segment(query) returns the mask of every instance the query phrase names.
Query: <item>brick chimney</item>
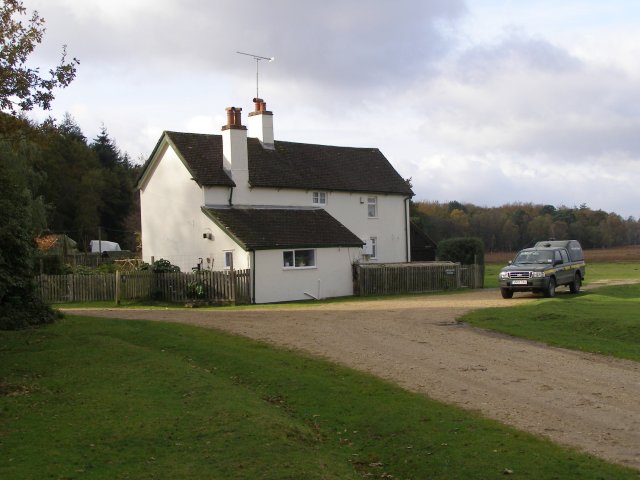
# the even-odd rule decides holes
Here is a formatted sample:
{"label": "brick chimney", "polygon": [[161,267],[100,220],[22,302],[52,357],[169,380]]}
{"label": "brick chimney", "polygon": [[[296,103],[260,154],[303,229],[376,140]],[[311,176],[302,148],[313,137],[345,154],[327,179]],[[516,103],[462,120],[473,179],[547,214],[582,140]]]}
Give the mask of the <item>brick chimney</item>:
{"label": "brick chimney", "polygon": [[234,107],[226,107],[227,119],[227,124],[222,127],[223,157],[223,168],[230,173],[233,180],[236,184],[237,190],[243,191],[248,189],[248,162],[247,139],[247,128],[242,125],[241,114],[242,108]]}
{"label": "brick chimney", "polygon": [[248,123],[249,131],[248,136],[258,138],[264,148],[274,150],[273,112],[267,111],[266,104],[262,98],[254,98],[253,100],[255,107],[254,111],[250,113]]}

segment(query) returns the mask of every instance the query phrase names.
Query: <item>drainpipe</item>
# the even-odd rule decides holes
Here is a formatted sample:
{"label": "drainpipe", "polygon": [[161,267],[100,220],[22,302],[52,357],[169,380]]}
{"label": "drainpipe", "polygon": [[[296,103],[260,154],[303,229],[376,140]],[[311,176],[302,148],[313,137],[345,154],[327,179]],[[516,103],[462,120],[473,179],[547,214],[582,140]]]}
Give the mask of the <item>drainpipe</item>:
{"label": "drainpipe", "polygon": [[255,304],[255,296],[256,274],[256,268],[255,253],[255,249],[251,251],[252,253],[252,263],[251,267],[252,267],[251,271],[252,279],[251,304]]}
{"label": "drainpipe", "polygon": [[230,207],[233,206],[232,200],[233,194],[233,187],[229,187],[229,194],[228,203]]}
{"label": "drainpipe", "polygon": [[408,208],[408,204],[410,197],[405,198],[404,207],[405,238],[405,245],[406,253],[405,257],[407,263],[411,261],[410,256],[410,242],[409,227]]}

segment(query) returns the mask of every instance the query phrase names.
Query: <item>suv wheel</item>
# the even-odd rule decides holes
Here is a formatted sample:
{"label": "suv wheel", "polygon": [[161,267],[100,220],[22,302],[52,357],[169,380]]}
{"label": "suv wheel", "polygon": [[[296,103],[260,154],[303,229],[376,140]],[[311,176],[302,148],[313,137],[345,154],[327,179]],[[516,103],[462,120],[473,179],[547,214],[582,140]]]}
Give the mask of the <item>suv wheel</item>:
{"label": "suv wheel", "polygon": [[555,296],[556,284],[555,278],[551,277],[553,278],[550,278],[548,286],[544,292],[544,296],[548,298],[554,297]]}
{"label": "suv wheel", "polygon": [[500,289],[502,297],[502,298],[506,299],[510,299],[512,298],[514,293],[512,290],[506,288],[502,288]]}
{"label": "suv wheel", "polygon": [[579,293],[581,286],[581,275],[578,273],[576,273],[574,280],[570,285],[570,292],[576,294],[574,293]]}

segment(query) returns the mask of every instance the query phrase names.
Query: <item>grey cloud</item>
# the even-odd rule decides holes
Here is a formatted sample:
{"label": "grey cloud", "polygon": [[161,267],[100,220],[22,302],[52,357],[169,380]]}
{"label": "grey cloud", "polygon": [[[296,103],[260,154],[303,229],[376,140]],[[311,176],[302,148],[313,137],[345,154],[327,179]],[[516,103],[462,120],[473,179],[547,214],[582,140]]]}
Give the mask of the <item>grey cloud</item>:
{"label": "grey cloud", "polygon": [[164,4],[174,8],[151,8],[141,12],[123,10],[121,20],[97,16],[79,21],[72,12],[61,8],[41,9],[50,24],[64,24],[64,28],[56,28],[48,42],[54,44],[68,43],[70,52],[88,63],[104,62],[112,68],[131,70],[142,68],[174,74],[185,69],[195,72],[217,71],[221,75],[246,75],[252,68],[247,59],[237,58],[236,50],[276,57],[278,64],[269,70],[274,79],[281,80],[293,77],[308,85],[322,85],[326,88],[365,88],[382,84],[405,85],[415,73],[423,72],[450,47],[450,41],[439,27],[439,23],[456,21],[466,13],[463,0],[434,0],[419,2],[396,2],[351,0],[318,2],[272,1],[221,1],[189,0]]}
{"label": "grey cloud", "polygon": [[471,82],[481,82],[501,72],[516,69],[524,69],[557,74],[570,73],[582,69],[582,62],[565,50],[543,39],[528,37],[520,33],[513,32],[502,38],[498,43],[490,45],[481,45],[473,47],[461,55],[457,63],[457,72],[460,79]]}

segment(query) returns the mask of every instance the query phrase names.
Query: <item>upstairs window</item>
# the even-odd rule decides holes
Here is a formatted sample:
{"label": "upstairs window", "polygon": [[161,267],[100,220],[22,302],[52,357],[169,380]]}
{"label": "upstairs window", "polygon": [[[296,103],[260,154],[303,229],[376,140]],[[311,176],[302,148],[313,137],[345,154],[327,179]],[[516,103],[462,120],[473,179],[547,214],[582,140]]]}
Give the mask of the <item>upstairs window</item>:
{"label": "upstairs window", "polygon": [[312,203],[313,205],[322,206],[326,205],[327,201],[327,196],[326,192],[317,191],[313,191],[315,192],[312,192]]}
{"label": "upstairs window", "polygon": [[368,218],[378,218],[377,197],[375,196],[370,196],[372,197],[367,197],[367,204]]}
{"label": "upstairs window", "polygon": [[315,249],[300,249],[298,250],[289,250],[283,251],[283,268],[287,269],[298,268],[312,268],[316,266],[315,259]]}

